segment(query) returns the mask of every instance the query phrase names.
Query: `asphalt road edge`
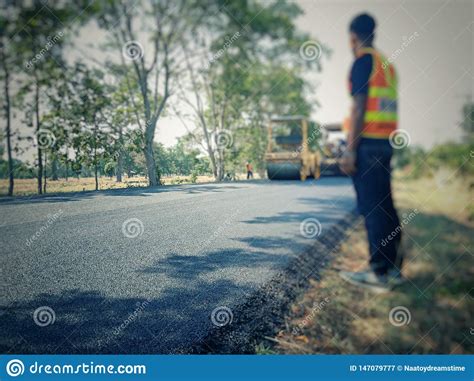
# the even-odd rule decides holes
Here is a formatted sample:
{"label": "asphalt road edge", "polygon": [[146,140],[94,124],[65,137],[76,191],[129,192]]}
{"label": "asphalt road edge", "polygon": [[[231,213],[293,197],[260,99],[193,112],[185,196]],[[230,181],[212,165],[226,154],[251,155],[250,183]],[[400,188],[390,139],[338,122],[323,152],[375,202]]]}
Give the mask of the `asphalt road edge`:
{"label": "asphalt road edge", "polygon": [[327,267],[337,255],[340,245],[348,235],[350,229],[359,218],[355,211],[351,211],[337,222],[329,226],[325,233],[317,239],[313,245],[294,259],[271,280],[261,287],[243,302],[232,309],[232,321],[223,327],[213,326],[208,334],[200,340],[189,350],[184,350],[180,353],[203,354],[255,354],[256,345],[266,337],[274,337],[285,324],[285,319],[289,314],[289,307],[296,299],[309,285],[309,279],[320,280],[321,270]]}

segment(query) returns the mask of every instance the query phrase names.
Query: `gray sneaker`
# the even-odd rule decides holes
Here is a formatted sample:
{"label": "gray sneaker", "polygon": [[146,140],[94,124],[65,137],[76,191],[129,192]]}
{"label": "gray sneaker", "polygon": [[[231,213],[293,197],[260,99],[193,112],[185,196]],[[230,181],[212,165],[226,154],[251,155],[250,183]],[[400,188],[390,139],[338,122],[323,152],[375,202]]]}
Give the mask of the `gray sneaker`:
{"label": "gray sneaker", "polygon": [[400,270],[396,268],[393,268],[388,271],[387,276],[387,281],[390,286],[394,287],[399,286],[406,282],[406,280],[402,275]]}
{"label": "gray sneaker", "polygon": [[374,292],[378,293],[382,293],[390,291],[390,288],[386,276],[379,275],[371,270],[368,270],[360,272],[354,272],[340,271],[339,274],[341,278],[350,283],[358,286],[366,288]]}

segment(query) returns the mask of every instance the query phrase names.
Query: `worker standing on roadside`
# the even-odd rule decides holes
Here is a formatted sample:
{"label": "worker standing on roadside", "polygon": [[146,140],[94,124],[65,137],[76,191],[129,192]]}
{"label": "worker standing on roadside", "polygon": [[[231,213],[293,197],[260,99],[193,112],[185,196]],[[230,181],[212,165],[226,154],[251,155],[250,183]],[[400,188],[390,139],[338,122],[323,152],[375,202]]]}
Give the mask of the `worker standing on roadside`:
{"label": "worker standing on roadside", "polygon": [[341,277],[351,283],[378,291],[383,291],[401,282],[401,259],[398,254],[401,238],[401,226],[393,202],[391,190],[391,169],[390,164],[392,153],[390,137],[397,127],[397,78],[394,68],[373,45],[375,22],[374,18],[367,14],[361,14],[354,18],[349,26],[350,42],[355,58],[350,75],[349,85],[352,103],[348,135],[347,147],[341,159],[341,170],[352,176],[357,198],[358,211],[364,217],[369,243],[370,265],[367,270],[359,272],[340,272]]}
{"label": "worker standing on roadside", "polygon": [[253,180],[253,168],[251,164],[249,163],[251,162],[247,162],[246,165],[247,175],[247,179],[248,179],[252,178]]}

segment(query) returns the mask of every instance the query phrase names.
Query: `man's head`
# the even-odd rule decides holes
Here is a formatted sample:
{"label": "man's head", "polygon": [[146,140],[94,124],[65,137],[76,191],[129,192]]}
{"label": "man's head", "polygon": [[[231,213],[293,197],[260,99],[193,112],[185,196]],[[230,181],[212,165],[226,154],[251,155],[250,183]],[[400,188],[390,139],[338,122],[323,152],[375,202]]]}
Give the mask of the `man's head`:
{"label": "man's head", "polygon": [[355,17],[351,22],[349,27],[350,37],[350,43],[352,51],[356,54],[358,49],[360,49],[364,47],[371,46],[374,38],[374,33],[376,25],[375,19],[367,13],[363,13]]}

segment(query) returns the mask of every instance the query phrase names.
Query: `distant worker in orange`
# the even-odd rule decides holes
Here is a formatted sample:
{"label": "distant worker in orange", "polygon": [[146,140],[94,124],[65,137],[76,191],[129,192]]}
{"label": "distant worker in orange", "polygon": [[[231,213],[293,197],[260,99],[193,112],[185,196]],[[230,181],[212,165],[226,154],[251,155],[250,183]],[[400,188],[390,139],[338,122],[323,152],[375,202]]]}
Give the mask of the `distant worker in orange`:
{"label": "distant worker in orange", "polygon": [[253,180],[253,168],[250,162],[247,162],[246,165],[247,175],[247,179],[248,179],[252,178]]}
{"label": "distant worker in orange", "polygon": [[401,238],[401,225],[392,199],[391,186],[391,168],[392,146],[389,141],[397,127],[397,76],[393,66],[373,45],[375,26],[375,19],[367,14],[360,14],[353,19],[349,28],[351,48],[355,57],[349,80],[349,87],[352,98],[351,114],[347,124],[348,130],[347,147],[341,159],[341,170],[352,176],[357,198],[357,206],[360,214],[364,217],[369,244],[369,267],[366,271],[352,272],[342,271],[340,274],[342,278],[351,283],[377,291],[384,291],[401,282],[401,257],[399,253]]}

